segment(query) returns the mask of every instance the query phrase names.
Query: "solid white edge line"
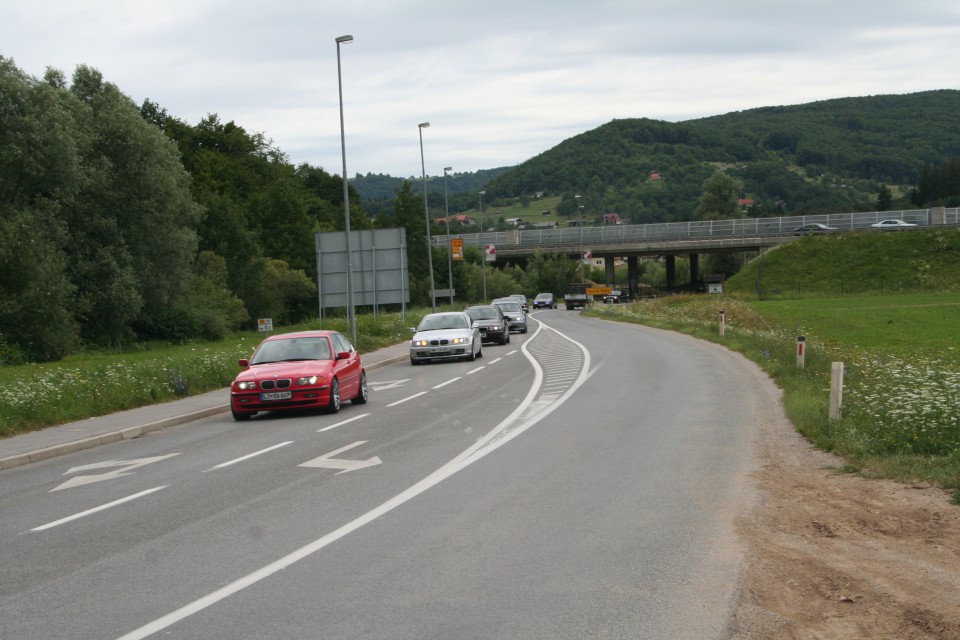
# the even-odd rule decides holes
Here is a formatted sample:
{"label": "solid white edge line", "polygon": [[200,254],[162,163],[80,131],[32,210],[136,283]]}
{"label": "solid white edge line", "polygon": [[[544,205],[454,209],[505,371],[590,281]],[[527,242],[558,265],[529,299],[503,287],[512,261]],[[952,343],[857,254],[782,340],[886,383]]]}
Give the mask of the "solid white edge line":
{"label": "solid white edge line", "polygon": [[[487,435],[458,456],[398,495],[336,530],[258,570],[118,638],[117,640],[142,640],[266,578],[307,557],[400,506],[493,451],[552,412],[548,411],[531,418],[520,429],[495,443],[479,454],[476,453],[516,420],[525,411],[535,398],[543,378],[542,370],[527,350],[525,342],[522,351],[535,367],[535,380],[527,395],[514,411]],[[585,360],[583,373],[575,386],[579,387],[589,376],[589,352],[579,343],[557,332],[561,336],[577,345],[584,351]],[[535,337],[543,326],[542,321],[537,331],[531,338]],[[397,404],[426,393],[422,392]],[[571,396],[569,391],[562,399]]]}
{"label": "solid white edge line", "polygon": [[385,405],[389,408],[403,403],[421,396],[427,393],[426,391],[422,391],[413,395],[395,402],[387,405]]}
{"label": "solid white edge line", "polygon": [[337,423],[317,430],[318,433],[325,432],[352,422],[361,419],[370,415],[369,413],[364,413]]}
{"label": "solid white edge line", "polygon": [[47,530],[66,523],[113,507],[156,492],[166,488],[167,484],[135,494],[94,508],[29,530],[29,531],[36,532]]}
{"label": "solid white edge line", "polygon": [[256,452],[251,453],[236,459],[219,464],[205,471],[205,472],[223,468],[249,459],[282,447],[293,443],[295,441],[286,441]]}

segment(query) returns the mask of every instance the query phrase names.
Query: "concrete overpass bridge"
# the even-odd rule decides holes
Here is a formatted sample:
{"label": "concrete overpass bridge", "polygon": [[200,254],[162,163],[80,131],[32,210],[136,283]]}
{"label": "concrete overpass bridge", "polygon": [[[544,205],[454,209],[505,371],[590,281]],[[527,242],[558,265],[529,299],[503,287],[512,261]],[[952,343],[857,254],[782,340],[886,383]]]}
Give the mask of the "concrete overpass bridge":
{"label": "concrete overpass bridge", "polygon": [[879,232],[870,225],[882,220],[894,218],[915,224],[920,228],[938,226],[960,226],[960,209],[938,207],[930,209],[846,213],[785,217],[663,223],[636,225],[613,225],[492,231],[479,234],[439,235],[431,238],[435,246],[448,248],[450,239],[461,238],[465,246],[494,247],[495,262],[503,263],[524,262],[538,252],[549,255],[565,255],[575,259],[588,253],[592,258],[604,258],[608,284],[614,282],[614,257],[625,259],[628,267],[628,285],[633,293],[638,282],[638,259],[645,257],[665,257],[668,286],[676,286],[676,256],[688,256],[691,282],[700,282],[699,256],[704,253],[757,251],[795,240],[805,234],[796,230],[806,225],[818,223],[837,229],[831,233],[860,232]]}

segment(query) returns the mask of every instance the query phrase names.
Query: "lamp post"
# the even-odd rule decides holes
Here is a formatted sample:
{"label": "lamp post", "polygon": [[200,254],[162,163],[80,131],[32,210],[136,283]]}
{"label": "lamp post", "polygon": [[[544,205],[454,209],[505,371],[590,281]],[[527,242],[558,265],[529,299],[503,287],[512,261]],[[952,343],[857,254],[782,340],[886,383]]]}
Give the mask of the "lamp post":
{"label": "lamp post", "polygon": [[487,299],[486,276],[485,270],[486,254],[484,239],[483,217],[483,196],[485,195],[485,191],[481,190],[479,193],[479,204],[480,226],[480,240],[482,259],[481,263],[482,269],[482,275],[483,297],[484,304],[486,304]]}
{"label": "lamp post", "polygon": [[426,237],[428,257],[428,262],[430,282],[430,290],[432,311],[436,313],[436,302],[432,258],[431,237],[429,217],[426,180],[422,133],[423,129],[430,126],[429,122],[423,122],[418,125],[420,137],[420,142],[424,204],[426,232]]}
{"label": "lamp post", "polygon": [[339,100],[341,137],[343,193],[345,228],[345,234],[348,311],[348,321],[350,329],[351,340],[354,345],[357,341],[352,268],[351,233],[348,186],[346,158],[342,82],[340,45],[354,41],[352,35],[345,35],[336,38]]}
{"label": "lamp post", "polygon": [[450,236],[449,215],[447,180],[448,172],[452,171],[452,167],[444,167],[444,187],[445,209],[447,244],[449,288],[450,298],[451,305],[453,303],[454,297],[452,270],[452,245]]}
{"label": "lamp post", "polygon": [[581,280],[581,284],[584,283],[584,268],[583,264],[584,260],[583,251],[583,243],[582,214],[583,206],[579,204],[581,196],[577,193],[574,197],[578,211],[579,249],[579,256]]}

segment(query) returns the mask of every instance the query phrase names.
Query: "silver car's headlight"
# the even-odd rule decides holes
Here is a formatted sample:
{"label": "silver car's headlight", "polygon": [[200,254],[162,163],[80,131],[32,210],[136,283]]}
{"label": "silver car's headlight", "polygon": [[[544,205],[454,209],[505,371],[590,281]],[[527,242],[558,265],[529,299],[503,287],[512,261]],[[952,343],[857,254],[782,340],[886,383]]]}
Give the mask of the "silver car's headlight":
{"label": "silver car's headlight", "polygon": [[415,340],[410,344],[415,347],[419,347],[428,346],[428,341],[426,340]]}
{"label": "silver car's headlight", "polygon": [[467,338],[460,337],[456,337],[451,340],[452,344],[462,344],[468,342]]}

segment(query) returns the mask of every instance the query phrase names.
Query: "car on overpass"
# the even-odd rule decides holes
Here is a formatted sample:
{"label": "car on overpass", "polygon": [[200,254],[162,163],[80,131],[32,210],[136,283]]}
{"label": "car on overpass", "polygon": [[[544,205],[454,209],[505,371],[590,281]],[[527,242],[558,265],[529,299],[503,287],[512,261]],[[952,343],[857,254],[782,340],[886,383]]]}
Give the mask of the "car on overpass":
{"label": "car on overpass", "polygon": [[917,224],[911,223],[898,219],[886,219],[870,225],[872,228],[892,230],[898,230],[908,228],[914,228],[919,226]]}

